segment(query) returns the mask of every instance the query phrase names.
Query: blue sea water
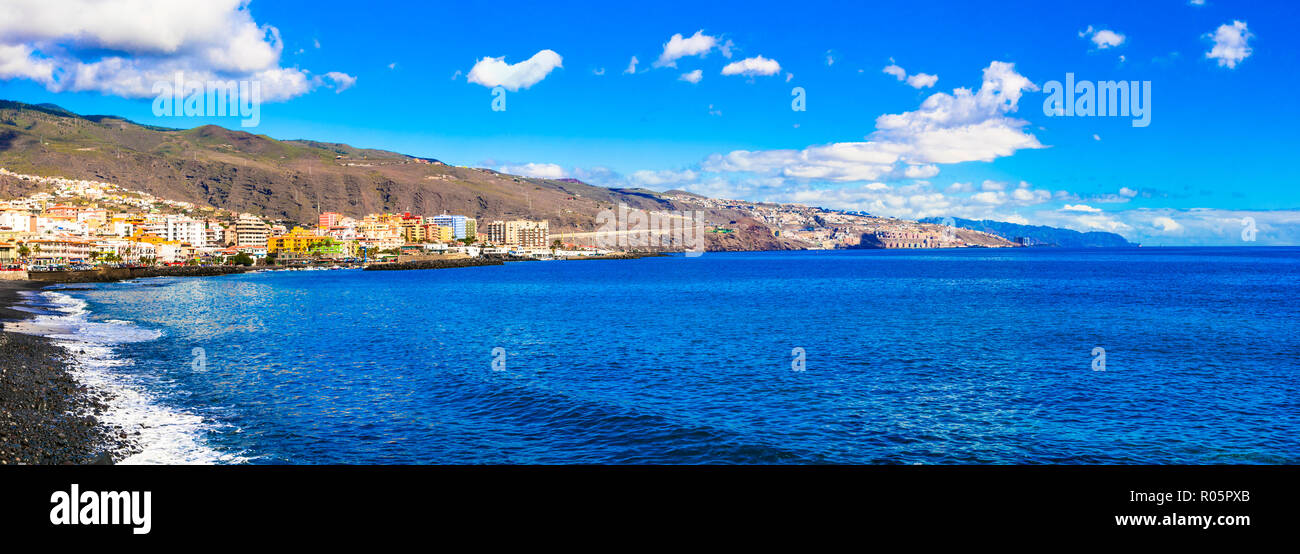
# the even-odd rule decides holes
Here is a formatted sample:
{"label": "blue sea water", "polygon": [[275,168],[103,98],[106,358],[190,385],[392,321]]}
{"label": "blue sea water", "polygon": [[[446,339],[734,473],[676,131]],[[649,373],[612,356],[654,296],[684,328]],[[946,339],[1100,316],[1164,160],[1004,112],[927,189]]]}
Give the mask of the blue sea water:
{"label": "blue sea water", "polygon": [[53,315],[26,328],[49,335],[52,326],[98,350],[90,358],[116,360],[88,368],[170,416],[130,419],[146,432],[144,462],[315,464],[552,463],[1265,464],[1300,463],[1300,248],[1147,248],[1120,250],[1057,249],[723,253],[623,261],[536,262],[431,271],[364,272],[360,270],[269,272],[210,278],[166,278],[66,287],[38,298]]}

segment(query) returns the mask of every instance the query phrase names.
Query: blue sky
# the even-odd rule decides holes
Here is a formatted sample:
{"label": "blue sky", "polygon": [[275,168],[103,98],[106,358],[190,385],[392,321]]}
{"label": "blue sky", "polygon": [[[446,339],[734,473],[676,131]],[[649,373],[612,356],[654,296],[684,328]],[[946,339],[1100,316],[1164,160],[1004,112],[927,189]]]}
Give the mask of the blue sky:
{"label": "blue sky", "polygon": [[[240,129],[238,118],[155,117],[148,84],[173,71],[261,81],[266,102],[254,132],[280,138],[327,140],[542,176],[573,176],[601,185],[685,190],[734,198],[796,202],[910,218],[946,215],[1113,231],[1147,244],[1242,244],[1243,218],[1255,220],[1257,244],[1300,244],[1300,177],[1295,168],[1299,41],[1292,29],[1300,11],[1292,2],[1171,1],[1058,3],[1023,2],[747,3],[663,2],[641,7],[591,2],[381,2],[367,3],[215,0],[187,6],[159,1],[146,17],[120,5],[94,6],[79,0],[13,0],[0,10],[0,98],[36,103],[53,102],[80,113],[108,113],[151,124],[183,128],[209,123]],[[1079,80],[1151,82],[1151,124],[1134,128],[1131,117],[1047,117],[1044,85],[1069,73]],[[491,110],[495,84],[507,87],[505,111]],[[805,90],[807,111],[791,110],[794,87]]]}

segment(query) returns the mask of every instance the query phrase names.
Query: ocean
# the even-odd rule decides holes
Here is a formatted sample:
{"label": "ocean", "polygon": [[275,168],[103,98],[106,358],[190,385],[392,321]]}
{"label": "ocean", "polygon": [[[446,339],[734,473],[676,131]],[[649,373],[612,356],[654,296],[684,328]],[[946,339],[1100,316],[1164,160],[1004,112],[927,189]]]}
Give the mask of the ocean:
{"label": "ocean", "polygon": [[271,271],[211,278],[164,278],[59,287],[31,293],[26,308],[38,317],[5,325],[7,330],[53,336],[76,355],[78,379],[115,394],[107,420],[140,433],[141,450],[125,463],[398,464],[1300,464],[1300,248],[1262,248],[996,249],[718,253],[633,260],[538,262],[427,271]]}

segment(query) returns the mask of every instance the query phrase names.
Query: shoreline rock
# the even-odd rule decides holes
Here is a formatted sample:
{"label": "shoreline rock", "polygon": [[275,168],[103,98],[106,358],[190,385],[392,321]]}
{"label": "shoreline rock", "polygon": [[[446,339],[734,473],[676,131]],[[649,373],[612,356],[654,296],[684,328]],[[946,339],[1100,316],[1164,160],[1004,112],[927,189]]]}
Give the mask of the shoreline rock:
{"label": "shoreline rock", "polygon": [[217,276],[243,273],[260,269],[274,268],[274,266],[165,266],[161,267],[113,268],[103,268],[90,270],[34,272],[29,273],[29,280],[45,283],[67,283],[112,282],[140,278],[169,276],[187,277]]}
{"label": "shoreline rock", "polygon": [[438,269],[456,268],[499,265],[504,265],[506,260],[482,258],[462,258],[458,259],[438,260],[438,259],[403,262],[378,263],[367,265],[364,270],[369,271],[392,270],[415,270]]}
{"label": "shoreline rock", "polygon": [[[131,448],[120,431],[102,424],[96,416],[108,407],[101,394],[90,390],[76,379],[69,370],[70,361],[66,350],[50,339],[0,330],[0,465],[37,464],[76,464],[113,463],[116,454]],[[0,282],[0,316],[10,321],[32,315],[10,309],[20,298],[19,291],[38,289],[38,283],[26,282]]]}

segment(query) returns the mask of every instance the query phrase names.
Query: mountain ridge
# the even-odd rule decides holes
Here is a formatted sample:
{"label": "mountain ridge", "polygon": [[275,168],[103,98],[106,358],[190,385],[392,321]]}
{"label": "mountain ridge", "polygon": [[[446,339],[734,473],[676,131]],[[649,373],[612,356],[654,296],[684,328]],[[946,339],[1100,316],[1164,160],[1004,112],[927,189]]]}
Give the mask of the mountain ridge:
{"label": "mountain ridge", "polygon": [[[1047,226],[1027,225],[991,220],[972,220],[960,218],[952,218],[957,227],[979,231],[999,236],[1008,240],[1015,241],[1021,238],[1026,246],[1055,246],[1071,248],[1109,248],[1138,246],[1119,234],[1099,231],[1080,232],[1074,230]],[[918,220],[922,223],[942,223],[945,218],[932,217]]]}

